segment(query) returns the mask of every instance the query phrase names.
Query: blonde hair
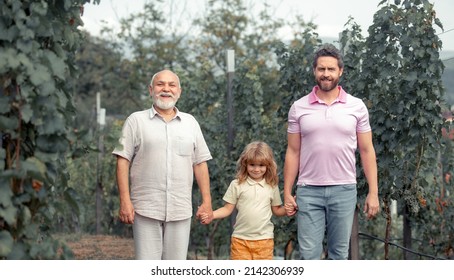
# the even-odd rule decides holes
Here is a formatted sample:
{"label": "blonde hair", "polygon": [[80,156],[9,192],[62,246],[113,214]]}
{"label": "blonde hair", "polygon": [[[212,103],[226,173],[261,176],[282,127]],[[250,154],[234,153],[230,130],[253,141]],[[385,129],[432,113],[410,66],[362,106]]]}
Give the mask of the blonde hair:
{"label": "blonde hair", "polygon": [[247,165],[251,163],[257,163],[262,164],[266,166],[266,171],[264,177],[266,182],[273,187],[277,186],[278,182],[277,167],[274,157],[273,152],[269,145],[264,142],[260,141],[255,141],[248,144],[244,149],[239,158],[237,162],[237,170],[236,177],[240,184],[246,181],[248,174],[247,169]]}

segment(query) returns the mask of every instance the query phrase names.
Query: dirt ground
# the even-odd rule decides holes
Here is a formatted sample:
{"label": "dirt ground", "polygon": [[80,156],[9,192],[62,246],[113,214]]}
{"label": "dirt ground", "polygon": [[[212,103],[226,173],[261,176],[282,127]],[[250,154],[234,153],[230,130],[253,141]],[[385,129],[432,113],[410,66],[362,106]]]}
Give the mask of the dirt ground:
{"label": "dirt ground", "polygon": [[[58,235],[54,237],[66,243],[73,252],[75,260],[135,260],[134,249],[134,242],[132,238],[122,238],[117,236],[105,235],[93,235],[85,234],[81,235],[77,234],[73,235],[69,234],[70,235]],[[194,252],[188,252],[188,259],[195,260],[197,259],[206,260],[206,256],[200,255],[195,255]]]}
{"label": "dirt ground", "polygon": [[106,235],[84,235],[71,240],[67,240],[66,243],[72,250],[74,254],[74,259],[79,260],[130,260],[134,259],[134,246],[133,239],[123,238]]}

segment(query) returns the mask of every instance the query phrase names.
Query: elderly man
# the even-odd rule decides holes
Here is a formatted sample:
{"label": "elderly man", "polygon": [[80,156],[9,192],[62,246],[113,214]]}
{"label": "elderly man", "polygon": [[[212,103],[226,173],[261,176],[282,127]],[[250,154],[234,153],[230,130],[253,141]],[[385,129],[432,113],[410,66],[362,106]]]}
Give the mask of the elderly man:
{"label": "elderly man", "polygon": [[149,92],[153,100],[152,108],[131,114],[124,123],[120,140],[120,145],[112,153],[117,156],[117,180],[120,198],[119,218],[124,223],[133,225],[136,259],[171,260],[183,260],[187,258],[192,212],[192,187],[194,174],[202,196],[202,203],[198,210],[209,214],[209,219],[203,223],[211,222],[212,216],[212,210],[208,167],[206,162],[212,158],[198,123],[192,115],[179,111],[175,105],[181,94],[180,80],[176,74],[168,70],[163,70],[153,75],[149,88]]}

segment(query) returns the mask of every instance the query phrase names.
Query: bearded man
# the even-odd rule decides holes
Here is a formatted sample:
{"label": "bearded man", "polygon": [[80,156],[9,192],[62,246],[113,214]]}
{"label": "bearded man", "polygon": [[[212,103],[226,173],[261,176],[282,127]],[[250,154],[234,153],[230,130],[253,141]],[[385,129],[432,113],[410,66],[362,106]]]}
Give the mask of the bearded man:
{"label": "bearded man", "polygon": [[[323,258],[336,260],[348,258],[349,244],[357,198],[356,151],[360,155],[363,169],[369,189],[364,205],[363,210],[367,218],[373,218],[379,211],[378,185],[376,155],[372,140],[372,131],[367,108],[362,100],[347,93],[338,83],[343,73],[344,65],[342,56],[338,49],[329,43],[321,47],[315,54],[313,62],[313,71],[316,83],[311,92],[293,103],[288,114],[287,145],[284,167],[284,193],[285,207],[289,216],[296,214],[299,255],[301,259],[310,260]],[[326,233],[326,255],[323,255],[323,242]],[[292,193],[296,178],[296,200]]]}
{"label": "bearded man", "polygon": [[153,100],[153,106],[149,109],[132,113],[126,120],[123,126],[119,146],[111,153],[117,157],[117,181],[120,199],[119,219],[124,223],[133,225],[133,230],[136,259],[159,260],[183,260],[187,259],[192,212],[192,188],[194,175],[201,193],[202,202],[197,212],[209,213],[209,218],[202,223],[208,224],[212,219],[212,211],[209,174],[207,163],[212,157],[205,141],[200,127],[196,119],[192,115],[179,111],[175,106],[182,92],[179,77],[173,72],[169,70],[163,70],[152,76],[149,88],[149,93]]}

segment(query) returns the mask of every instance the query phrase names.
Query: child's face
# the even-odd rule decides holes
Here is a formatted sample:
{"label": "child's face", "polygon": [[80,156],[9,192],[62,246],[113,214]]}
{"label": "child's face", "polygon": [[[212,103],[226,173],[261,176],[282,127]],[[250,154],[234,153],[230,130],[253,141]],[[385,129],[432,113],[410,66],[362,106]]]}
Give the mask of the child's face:
{"label": "child's face", "polygon": [[257,162],[249,162],[247,166],[247,171],[249,176],[256,181],[260,181],[262,180],[267,169],[266,166],[261,163]]}

